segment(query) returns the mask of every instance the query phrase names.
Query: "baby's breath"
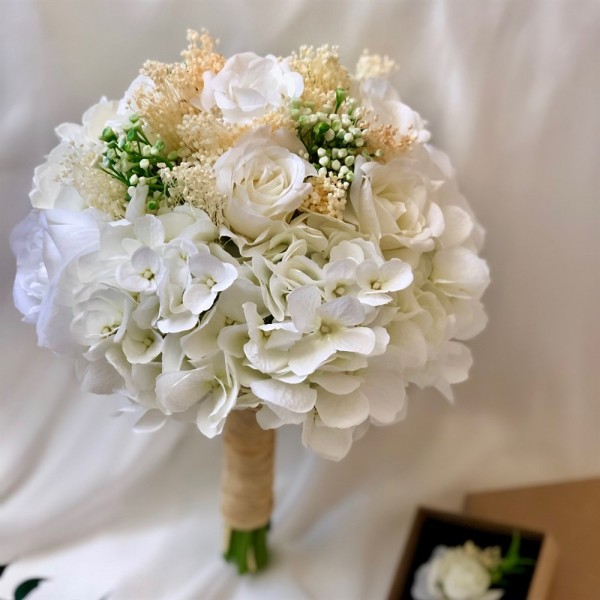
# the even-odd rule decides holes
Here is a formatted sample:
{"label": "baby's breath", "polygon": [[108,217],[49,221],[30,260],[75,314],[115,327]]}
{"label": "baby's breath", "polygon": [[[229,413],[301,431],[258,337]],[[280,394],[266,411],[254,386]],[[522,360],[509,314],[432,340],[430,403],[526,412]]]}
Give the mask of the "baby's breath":
{"label": "baby's breath", "polygon": [[388,77],[397,67],[396,62],[386,55],[371,54],[366,48],[357,62],[355,78],[359,81],[363,79],[374,77]]}
{"label": "baby's breath", "polygon": [[323,105],[327,103],[330,92],[338,88],[349,89],[351,81],[347,69],[341,64],[336,46],[325,45],[315,49],[313,46],[301,46],[298,53],[292,53],[290,61],[290,68],[302,75],[304,86],[303,98],[309,102],[313,102],[315,107],[320,110]]}

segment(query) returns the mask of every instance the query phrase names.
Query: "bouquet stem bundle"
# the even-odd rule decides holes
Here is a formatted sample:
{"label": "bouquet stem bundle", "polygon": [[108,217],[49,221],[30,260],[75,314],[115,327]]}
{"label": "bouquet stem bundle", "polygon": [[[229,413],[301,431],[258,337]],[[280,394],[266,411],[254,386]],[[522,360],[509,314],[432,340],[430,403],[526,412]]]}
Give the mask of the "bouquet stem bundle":
{"label": "bouquet stem bundle", "polygon": [[227,561],[236,564],[240,574],[259,571],[267,565],[268,561],[267,535],[273,504],[274,450],[275,434],[273,430],[264,430],[256,423],[256,410],[239,410],[230,412],[224,428],[225,460],[221,486],[221,510],[225,523],[225,545],[224,556]]}

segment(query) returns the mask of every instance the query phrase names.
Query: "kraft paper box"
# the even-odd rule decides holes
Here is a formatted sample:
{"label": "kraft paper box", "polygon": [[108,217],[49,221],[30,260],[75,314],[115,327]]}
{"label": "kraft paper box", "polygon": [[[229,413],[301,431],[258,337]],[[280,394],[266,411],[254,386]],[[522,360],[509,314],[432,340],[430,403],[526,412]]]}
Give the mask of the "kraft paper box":
{"label": "kraft paper box", "polygon": [[411,590],[417,568],[429,560],[434,549],[437,545],[459,546],[470,540],[481,548],[499,545],[504,555],[516,530],[521,536],[520,556],[535,559],[535,564],[523,575],[510,575],[510,584],[502,588],[506,590],[502,600],[546,600],[557,558],[557,550],[554,541],[545,532],[515,525],[515,523],[501,521],[497,518],[491,519],[482,519],[463,514],[444,512],[422,507],[417,511],[410,534],[387,600],[412,600]]}
{"label": "kraft paper box", "polygon": [[560,549],[560,556],[547,600],[594,600],[600,597],[600,478],[471,494],[467,496],[465,508],[467,513],[478,518],[490,518],[509,521],[517,525],[546,531],[555,539]]}

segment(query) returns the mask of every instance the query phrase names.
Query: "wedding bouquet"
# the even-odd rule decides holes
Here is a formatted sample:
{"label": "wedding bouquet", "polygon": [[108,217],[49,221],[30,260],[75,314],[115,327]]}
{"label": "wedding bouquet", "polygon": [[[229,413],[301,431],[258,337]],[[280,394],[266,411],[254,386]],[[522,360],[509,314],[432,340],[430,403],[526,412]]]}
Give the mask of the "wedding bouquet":
{"label": "wedding bouquet", "polygon": [[260,568],[266,561],[265,536],[272,505],[273,430],[285,424],[301,425],[303,443],[324,457],[339,461],[368,426],[393,424],[405,416],[407,385],[433,386],[451,400],[451,385],[466,380],[472,355],[462,342],[481,332],[486,320],[480,299],[489,281],[487,265],[478,255],[483,235],[457,185],[447,156],[427,144],[430,136],[418,114],[402,103],[387,77],[395,66],[389,58],[363,53],[353,75],[341,64],[335,47],[303,48],[284,59],[247,52],[224,58],[207,33],[188,32],[189,45],[177,64],[148,61],[119,102],[103,99],[84,114],[82,125],[62,124],[56,131],[61,142],[35,172],[31,213],[11,234],[18,265],[13,297],[26,322],[35,324],[40,345],[75,357],[82,389],[99,394],[123,393],[140,412],[138,428],[153,430],[170,417],[192,422],[209,438],[225,432],[227,461],[223,485],[223,510],[230,529],[227,554],[242,570]]}

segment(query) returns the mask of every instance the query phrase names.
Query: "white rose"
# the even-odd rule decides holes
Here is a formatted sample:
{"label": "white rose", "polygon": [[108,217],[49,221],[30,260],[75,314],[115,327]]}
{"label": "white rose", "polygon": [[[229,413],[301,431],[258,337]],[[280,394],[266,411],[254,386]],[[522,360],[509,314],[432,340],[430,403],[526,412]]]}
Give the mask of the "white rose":
{"label": "white rose", "polygon": [[220,108],[226,121],[233,122],[243,122],[248,121],[282,105],[284,98],[299,98],[303,91],[303,80],[299,73],[291,71],[285,61],[281,62],[271,55],[262,57],[250,52],[233,55],[218,73],[204,72],[204,86],[200,99],[200,106],[206,110],[216,105]]}
{"label": "white rose", "polygon": [[224,216],[233,231],[254,239],[274,221],[284,219],[300,206],[312,187],[304,179],[317,174],[315,168],[296,154],[302,144],[288,131],[281,129],[272,134],[268,127],[262,127],[243,137],[228,151],[219,158],[215,164],[218,191],[228,197],[224,209]]}
{"label": "white rose", "polygon": [[438,580],[447,596],[452,600],[475,600],[487,591],[491,582],[490,574],[479,561],[463,552],[450,550],[441,559],[437,565]]}
{"label": "white rose", "polygon": [[130,84],[123,97],[119,102],[116,115],[106,122],[103,127],[108,125],[114,128],[120,128],[127,123],[129,115],[140,110],[140,108],[136,103],[135,95],[140,89],[150,93],[156,88],[154,81],[146,75],[140,74]]}
{"label": "white rose", "polygon": [[503,590],[490,590],[491,578],[489,571],[474,557],[466,553],[462,547],[456,548],[449,548],[440,546],[435,549],[431,560],[419,568],[415,575],[415,582],[412,588],[411,592],[415,600],[499,600],[503,594]]}
{"label": "white rose", "polygon": [[419,143],[427,142],[430,138],[430,134],[424,127],[424,123],[419,114],[401,102],[398,94],[388,80],[381,78],[368,78],[361,82],[360,89],[361,99],[364,106],[377,114],[380,123],[391,125],[396,128],[401,136],[409,136]]}
{"label": "white rose", "polygon": [[73,150],[73,145],[91,150],[101,154],[104,148],[99,138],[104,128],[108,125],[119,127],[128,122],[128,118],[132,111],[129,106],[134,90],[140,87],[150,87],[152,83],[147,77],[140,76],[132,82],[123,99],[119,102],[101,98],[99,102],[88,109],[83,115],[81,124],[71,123],[64,123],[58,126],[55,131],[61,141],[49,154],[46,161],[34,169],[33,188],[29,195],[32,206],[39,209],[58,208],[66,208],[79,211],[86,207],[86,203],[73,186],[60,182],[60,174],[64,168],[63,161]]}
{"label": "white rose", "polygon": [[384,165],[374,162],[357,161],[356,172],[357,176],[352,185],[350,199],[360,231],[372,235],[379,240],[382,250],[391,250],[408,247],[420,252],[433,251],[435,239],[444,233],[444,216],[439,206],[431,200],[432,185],[428,178],[421,170],[419,163],[412,158],[399,157]]}
{"label": "white rose", "polygon": [[85,201],[72,186],[59,181],[60,172],[64,168],[62,162],[72,149],[69,142],[65,141],[52,150],[44,163],[34,168],[33,187],[29,195],[32,207],[41,209],[62,208],[80,211],[86,207]]}
{"label": "white rose", "polygon": [[55,131],[61,141],[60,145],[54,149],[64,148],[65,152],[73,145],[97,152],[100,154],[104,151],[104,146],[100,139],[100,137],[107,123],[119,115],[119,103],[116,101],[110,101],[105,98],[101,98],[99,102],[88,109],[83,115],[81,124],[75,123],[64,123],[58,126]]}
{"label": "white rose", "polygon": [[53,209],[39,212],[34,210],[20,223],[12,231],[10,240],[12,249],[17,258],[17,271],[13,291],[15,306],[24,316],[24,322],[36,323],[40,315],[47,310],[50,301],[49,292],[51,285],[66,264],[76,256],[95,249],[99,239],[99,225],[96,219],[98,213],[94,211],[76,212],[68,210]]}
{"label": "white rose", "polygon": [[37,321],[42,303],[50,285],[48,274],[43,259],[43,251],[45,232],[42,225],[41,213],[37,211],[31,211],[26,218],[17,225],[11,233],[10,241],[12,250],[17,260],[17,271],[13,288],[13,297],[16,308],[23,314],[23,321],[32,324]]}
{"label": "white rose", "polygon": [[99,138],[107,120],[115,115],[117,110],[117,103],[102,99],[99,103],[88,109],[82,118],[82,124],[64,123],[58,126],[55,131],[62,142],[49,153],[46,161],[34,169],[33,188],[29,195],[32,206],[39,209],[63,208],[80,211],[86,207],[86,203],[73,186],[63,183],[60,179],[61,172],[64,168],[63,161],[72,151],[73,145],[95,148],[100,153],[102,148]]}

